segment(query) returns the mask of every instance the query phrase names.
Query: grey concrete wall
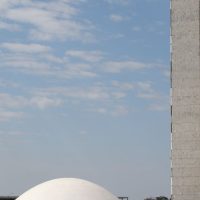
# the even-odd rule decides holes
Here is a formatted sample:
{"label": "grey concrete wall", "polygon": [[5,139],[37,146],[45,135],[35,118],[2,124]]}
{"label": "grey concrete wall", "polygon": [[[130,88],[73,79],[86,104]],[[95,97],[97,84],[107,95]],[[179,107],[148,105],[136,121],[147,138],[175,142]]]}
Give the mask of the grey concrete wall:
{"label": "grey concrete wall", "polygon": [[200,48],[199,39],[200,35],[199,31],[200,19],[199,14],[200,0],[171,0],[171,30],[172,50],[171,54],[172,68],[172,143],[172,198],[175,200],[200,200],[200,61],[200,54],[199,50]]}

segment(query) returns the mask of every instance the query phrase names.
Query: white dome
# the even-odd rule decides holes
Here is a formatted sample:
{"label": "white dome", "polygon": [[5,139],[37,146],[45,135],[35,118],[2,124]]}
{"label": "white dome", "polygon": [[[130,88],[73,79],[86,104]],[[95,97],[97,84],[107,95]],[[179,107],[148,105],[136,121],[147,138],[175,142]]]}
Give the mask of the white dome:
{"label": "white dome", "polygon": [[17,198],[17,200],[118,200],[118,198],[113,195],[109,192],[103,188],[93,183],[84,180],[71,178],[62,178],[58,179],[52,180],[38,185],[29,190]]}

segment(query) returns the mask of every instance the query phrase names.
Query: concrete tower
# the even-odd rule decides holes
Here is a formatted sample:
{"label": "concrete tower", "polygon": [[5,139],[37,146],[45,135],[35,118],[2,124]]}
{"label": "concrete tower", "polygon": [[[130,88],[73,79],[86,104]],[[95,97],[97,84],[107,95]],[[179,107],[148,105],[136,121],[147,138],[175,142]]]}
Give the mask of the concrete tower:
{"label": "concrete tower", "polygon": [[171,0],[171,65],[172,105],[172,151],[172,196],[172,200],[200,200],[200,29],[200,0]]}

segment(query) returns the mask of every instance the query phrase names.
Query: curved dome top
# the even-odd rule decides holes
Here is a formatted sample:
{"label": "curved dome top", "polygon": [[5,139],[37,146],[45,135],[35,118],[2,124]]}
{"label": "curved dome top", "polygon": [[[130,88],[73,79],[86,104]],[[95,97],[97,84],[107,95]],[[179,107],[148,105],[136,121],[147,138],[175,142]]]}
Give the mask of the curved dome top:
{"label": "curved dome top", "polygon": [[93,183],[84,180],[72,178],[62,178],[58,179],[52,180],[38,185],[29,190],[16,199],[19,200],[118,200],[118,198],[113,195],[109,192],[103,188]]}

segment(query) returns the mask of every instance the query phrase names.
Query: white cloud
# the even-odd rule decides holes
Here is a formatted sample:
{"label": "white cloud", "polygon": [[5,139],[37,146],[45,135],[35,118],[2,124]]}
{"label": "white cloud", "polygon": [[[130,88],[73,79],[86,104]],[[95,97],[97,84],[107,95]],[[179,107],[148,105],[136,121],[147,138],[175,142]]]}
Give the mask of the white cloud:
{"label": "white cloud", "polygon": [[149,104],[148,109],[154,111],[165,111],[169,110],[169,97],[161,92],[156,91],[153,87],[152,84],[152,82],[145,81],[143,82],[138,82],[136,85],[136,97],[150,101],[149,102]]}
{"label": "white cloud", "polygon": [[110,20],[114,22],[122,22],[125,18],[123,16],[115,14],[111,14],[110,16]]}
{"label": "white cloud", "polygon": [[137,97],[145,99],[160,99],[161,97],[161,95],[153,89],[152,84],[151,82],[138,82],[137,84],[138,88],[138,92]]}
{"label": "white cloud", "polygon": [[5,136],[23,136],[28,134],[26,132],[13,130],[9,131],[8,130],[4,131],[1,130],[0,133],[1,137],[2,135]]}
{"label": "white cloud", "polygon": [[135,26],[131,29],[135,32],[137,32],[141,31],[141,27],[137,26]]}
{"label": "white cloud", "polygon": [[151,92],[152,92],[152,83],[148,81],[147,83],[147,81],[141,82],[143,81],[137,83],[138,87],[144,91]]}
{"label": "white cloud", "polygon": [[[111,81],[109,85],[101,82],[100,83],[92,84],[95,86],[83,86],[59,87],[55,87],[43,89],[38,89],[35,94],[37,96],[43,95],[48,96],[57,97],[61,98],[64,102],[78,102],[86,106],[86,110],[99,113],[105,114],[109,114],[113,115],[117,113],[125,114],[129,110],[125,107],[122,106],[126,101],[128,97],[144,99],[145,101],[149,102],[149,105],[154,105],[161,104],[158,102],[166,102],[166,96],[153,88],[153,83],[149,81],[134,82],[130,82]],[[87,108],[90,104],[94,106],[91,108]]]}
{"label": "white cloud", "polygon": [[163,111],[169,111],[170,107],[169,102],[168,104],[165,102],[161,102],[163,103],[156,103],[149,106],[149,110],[162,112]]}
{"label": "white cloud", "polygon": [[33,105],[37,106],[38,108],[43,109],[50,107],[56,107],[61,106],[62,102],[62,100],[57,98],[57,99],[44,96],[37,96],[30,99],[30,104]]}
{"label": "white cloud", "polygon": [[0,3],[0,11],[2,12],[6,10],[14,3],[15,5],[15,3],[20,1],[16,0],[15,2],[11,0],[1,0]]}
{"label": "white cloud", "polygon": [[38,59],[38,61],[33,59],[29,57],[20,57],[20,55],[17,59],[17,56],[12,57],[12,56],[9,58],[5,58],[5,60],[2,60],[2,65],[1,67],[13,68],[13,69],[26,73],[41,75],[52,75],[53,71],[54,73],[53,69],[51,69],[50,65],[49,65],[43,61],[40,62]]}
{"label": "white cloud", "polygon": [[64,59],[60,57],[54,56],[56,55],[48,54],[43,54],[42,57],[43,59],[51,63],[64,64]]}
{"label": "white cloud", "polygon": [[118,105],[118,107],[117,105],[111,113],[112,115],[117,117],[118,116],[123,116],[128,114],[129,113],[129,109],[127,107],[120,105]]}
{"label": "white cloud", "polygon": [[115,87],[119,88],[126,91],[129,90],[133,90],[135,87],[135,83],[123,82],[116,81],[112,81],[112,85]]}
{"label": "white cloud", "polygon": [[0,122],[5,122],[15,119],[15,120],[17,119],[21,119],[24,115],[24,113],[22,112],[17,112],[4,110],[0,110]]}
{"label": "white cloud", "polygon": [[45,95],[45,96],[49,96],[53,98],[55,98],[59,97],[63,102],[63,104],[67,103],[68,105],[71,104],[78,104],[84,107],[84,111],[91,112],[113,116],[122,116],[127,114],[128,113],[128,109],[127,107],[123,105],[127,94],[127,90],[124,91],[120,88],[113,87],[112,85],[105,85],[105,83],[97,83],[93,85],[95,86],[85,86],[69,87],[71,86],[65,87],[53,87],[49,88],[37,89],[32,93],[36,96]]}
{"label": "white cloud", "polygon": [[18,88],[20,85],[17,83],[12,81],[8,81],[3,79],[1,80],[0,78],[0,87],[3,88]]}
{"label": "white cloud", "polygon": [[168,95],[160,95],[160,98],[156,100],[156,101],[151,104],[150,103],[149,110],[156,111],[168,111],[169,113],[170,107],[170,99]]}
{"label": "white cloud", "polygon": [[73,78],[93,78],[97,76],[97,75],[93,70],[92,72],[91,65],[83,63],[77,63],[65,62],[63,66],[62,68],[61,66],[61,71],[60,69],[58,73],[59,77],[61,77],[70,79]]}
{"label": "white cloud", "polygon": [[131,61],[127,60],[129,61],[109,61],[104,64],[104,68],[106,72],[113,73],[121,73],[119,72],[130,70],[130,71],[134,70],[138,70],[146,68],[149,68],[150,66],[151,65],[147,64],[141,62]]}
{"label": "white cloud", "polygon": [[85,88],[76,88],[66,89],[64,95],[70,97],[75,98],[94,100],[104,100],[109,98],[110,97],[109,93],[108,93],[106,88],[94,86],[93,87]]}
{"label": "white cloud", "polygon": [[30,96],[32,97],[17,96],[6,93],[0,93],[0,109],[14,109],[12,108],[18,109],[22,109],[26,107],[30,107],[32,106],[36,107],[40,109],[44,109],[50,107],[57,107],[61,105],[62,104],[62,100],[58,98],[46,96],[36,95]]}
{"label": "white cloud", "polygon": [[118,39],[124,38],[126,36],[124,34],[120,33],[116,34],[115,34],[111,36],[111,38]]}
{"label": "white cloud", "polygon": [[[0,53],[1,64],[0,68],[5,68],[19,71],[24,73],[33,74],[41,76],[50,76],[60,78],[67,78],[67,79],[84,77],[91,78],[95,77],[97,75],[91,68],[90,64],[76,63],[69,62],[63,57],[59,57],[55,56],[50,53],[46,52],[52,50],[48,46],[40,45],[22,45],[4,44],[3,46],[8,48],[13,51]],[[30,50],[26,49],[30,46]]]}
{"label": "white cloud", "polygon": [[118,117],[127,115],[128,114],[130,110],[125,106],[121,105],[113,105],[115,106],[104,107],[100,107],[88,109],[87,111],[92,112],[93,112],[104,115],[109,115],[114,117]]}
{"label": "white cloud", "polygon": [[163,73],[164,76],[169,79],[170,77],[170,70],[164,70]]}
{"label": "white cloud", "polygon": [[137,97],[145,99],[155,99],[159,98],[159,95],[157,93],[153,92],[142,92],[138,94]]}
{"label": "white cloud", "polygon": [[[44,2],[34,1],[36,2],[26,0],[22,1],[17,0],[15,1],[11,1],[5,2],[0,4],[0,10],[2,11],[0,15],[1,19],[5,20],[9,20],[9,23],[17,24],[21,25],[21,28],[23,27],[22,25],[30,25],[29,31],[29,35],[31,39],[44,40],[50,40],[54,39],[67,40],[92,41],[94,37],[91,33],[91,23],[80,20],[79,21],[75,19],[79,12],[78,8],[73,4],[80,2],[85,2],[83,1],[63,1],[59,0],[55,2],[56,1],[42,1]],[[5,21],[3,26],[6,27]]]}
{"label": "white cloud", "polygon": [[103,56],[101,52],[99,51],[91,51],[75,50],[68,50],[70,51],[66,51],[66,55],[72,57],[80,59],[84,61],[91,62],[98,62],[102,60],[103,58]]}
{"label": "white cloud", "polygon": [[97,108],[95,111],[102,114],[108,113],[106,112],[108,111],[104,108]]}
{"label": "white cloud", "polygon": [[129,3],[129,0],[104,0],[108,3],[113,4],[126,5]]}
{"label": "white cloud", "polygon": [[115,92],[113,92],[111,93],[114,98],[119,99],[126,97],[126,93],[119,91]]}
{"label": "white cloud", "polygon": [[85,136],[88,134],[88,131],[84,130],[80,130],[80,135]]}
{"label": "white cloud", "polygon": [[161,36],[167,33],[166,31],[167,31],[165,27],[163,22],[161,21],[154,21],[154,22],[150,24],[147,26],[146,27],[146,31],[151,33],[156,34]]}
{"label": "white cloud", "polygon": [[0,46],[0,47],[8,50],[12,52],[19,53],[46,53],[51,51],[51,48],[47,46],[39,44],[30,44],[14,43],[2,43]]}
{"label": "white cloud", "polygon": [[83,86],[59,87],[54,87],[43,89],[37,89],[34,94],[37,96],[43,95],[50,96],[59,96],[66,100],[66,97],[69,101],[71,99],[80,100],[84,100],[94,102],[102,102],[109,103],[114,101],[116,102],[126,97],[126,93],[125,91],[121,91],[121,89],[112,87],[113,86],[107,86],[103,84],[94,84],[94,86]]}
{"label": "white cloud", "polygon": [[26,106],[28,103],[27,99],[21,96],[14,96],[7,93],[0,93],[0,108],[20,108]]}
{"label": "white cloud", "polygon": [[10,31],[20,31],[21,29],[19,25],[15,24],[12,23],[12,24],[7,23],[3,22],[0,21],[0,29],[2,29]]}

